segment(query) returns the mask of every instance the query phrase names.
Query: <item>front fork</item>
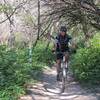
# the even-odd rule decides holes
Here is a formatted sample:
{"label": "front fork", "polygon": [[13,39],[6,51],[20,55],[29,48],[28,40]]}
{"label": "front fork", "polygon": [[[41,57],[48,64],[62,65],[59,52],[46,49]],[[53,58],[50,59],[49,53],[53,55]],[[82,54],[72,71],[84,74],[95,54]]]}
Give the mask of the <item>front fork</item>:
{"label": "front fork", "polygon": [[64,78],[67,77],[68,64],[64,62],[61,63],[62,74]]}

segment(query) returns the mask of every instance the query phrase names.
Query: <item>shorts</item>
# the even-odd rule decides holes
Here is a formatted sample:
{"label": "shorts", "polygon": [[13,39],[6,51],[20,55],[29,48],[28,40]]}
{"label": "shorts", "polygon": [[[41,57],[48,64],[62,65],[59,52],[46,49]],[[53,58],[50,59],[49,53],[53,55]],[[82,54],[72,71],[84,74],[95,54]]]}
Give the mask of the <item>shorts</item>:
{"label": "shorts", "polygon": [[57,60],[62,59],[63,59],[63,55],[65,54],[69,54],[69,51],[66,51],[62,53],[56,53],[56,58]]}

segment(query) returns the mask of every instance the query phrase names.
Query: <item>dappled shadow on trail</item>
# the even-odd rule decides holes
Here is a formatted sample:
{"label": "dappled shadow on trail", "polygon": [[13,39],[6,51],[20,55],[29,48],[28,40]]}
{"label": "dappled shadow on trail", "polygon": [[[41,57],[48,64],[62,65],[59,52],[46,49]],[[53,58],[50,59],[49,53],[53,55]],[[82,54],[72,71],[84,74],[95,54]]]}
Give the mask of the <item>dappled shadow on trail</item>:
{"label": "dappled shadow on trail", "polygon": [[27,93],[30,97],[30,99],[20,99],[23,100],[99,100],[94,94],[88,91],[88,92],[81,87],[78,82],[75,81],[74,78],[69,75],[68,82],[66,86],[65,92],[61,94],[60,92],[60,88],[58,82],[56,80],[56,73],[55,68],[51,68],[53,69],[48,69],[45,71],[44,72],[41,76],[42,80],[37,84],[33,85],[33,86],[28,88]]}

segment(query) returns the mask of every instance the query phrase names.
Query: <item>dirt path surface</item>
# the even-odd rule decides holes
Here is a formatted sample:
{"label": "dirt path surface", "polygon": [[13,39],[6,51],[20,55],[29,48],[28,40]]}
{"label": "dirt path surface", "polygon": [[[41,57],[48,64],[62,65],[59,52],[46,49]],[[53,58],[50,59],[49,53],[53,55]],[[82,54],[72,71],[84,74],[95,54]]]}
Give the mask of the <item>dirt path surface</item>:
{"label": "dirt path surface", "polygon": [[54,68],[50,69],[45,70],[42,76],[42,81],[38,83],[35,85],[30,86],[28,89],[28,93],[29,95],[21,97],[21,99],[19,100],[100,100],[100,99],[96,94],[91,92],[88,90],[84,89],[80,86],[78,82],[75,82],[73,78],[72,78],[70,74],[68,77],[68,81],[67,86],[65,92],[61,94],[60,91],[59,85],[57,81],[56,80],[56,73]]}

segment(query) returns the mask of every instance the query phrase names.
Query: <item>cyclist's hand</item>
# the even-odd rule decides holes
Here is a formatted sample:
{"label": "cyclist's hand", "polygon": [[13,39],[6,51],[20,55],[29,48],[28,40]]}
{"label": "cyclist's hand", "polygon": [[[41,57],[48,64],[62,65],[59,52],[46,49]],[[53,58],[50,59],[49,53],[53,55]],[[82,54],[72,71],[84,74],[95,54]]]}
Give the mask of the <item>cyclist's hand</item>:
{"label": "cyclist's hand", "polygon": [[56,52],[55,51],[55,49],[52,49],[52,53]]}

